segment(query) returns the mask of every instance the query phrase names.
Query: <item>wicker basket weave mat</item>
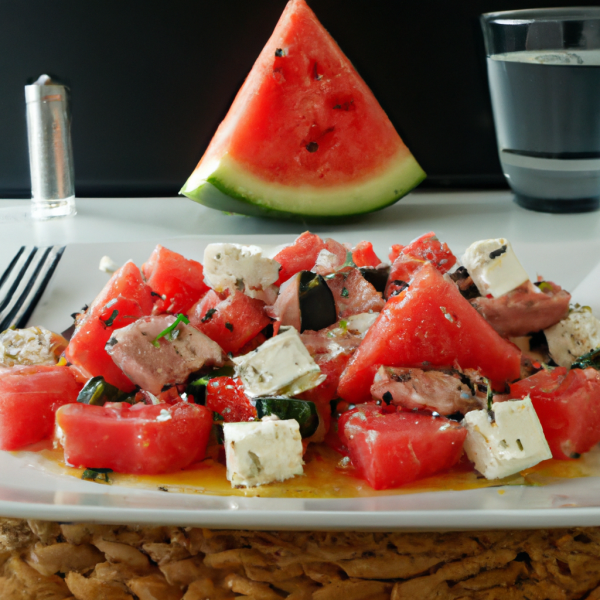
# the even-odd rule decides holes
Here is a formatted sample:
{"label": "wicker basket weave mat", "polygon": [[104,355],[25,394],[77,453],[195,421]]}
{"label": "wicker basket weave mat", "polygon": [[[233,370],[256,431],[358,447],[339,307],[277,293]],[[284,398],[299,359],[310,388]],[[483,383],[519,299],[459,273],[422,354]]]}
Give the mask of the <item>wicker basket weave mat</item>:
{"label": "wicker basket weave mat", "polygon": [[195,528],[63,524],[0,518],[0,600],[218,600],[241,598],[260,600],[431,600],[461,599],[540,600],[600,599],[600,527],[553,530],[428,533],[274,532],[211,530]]}

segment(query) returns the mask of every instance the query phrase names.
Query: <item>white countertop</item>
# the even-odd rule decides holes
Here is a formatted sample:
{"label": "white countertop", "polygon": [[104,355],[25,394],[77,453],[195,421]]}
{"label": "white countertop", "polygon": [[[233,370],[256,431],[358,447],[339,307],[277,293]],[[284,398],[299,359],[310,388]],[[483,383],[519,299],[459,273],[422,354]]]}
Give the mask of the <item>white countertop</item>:
{"label": "white countertop", "polygon": [[[10,246],[26,244],[46,245],[88,242],[148,241],[206,235],[298,234],[309,228],[306,224],[225,214],[205,207],[183,197],[168,198],[117,198],[77,199],[78,214],[74,217],[34,222],[27,217],[28,200],[0,200],[0,223],[1,255]],[[387,209],[338,225],[309,225],[312,232],[333,234],[342,231],[346,234],[380,230],[388,232],[397,229],[422,233],[424,228],[433,229],[442,237],[445,230],[454,231],[460,223],[468,238],[503,237],[535,241],[552,240],[563,243],[600,238],[600,212],[570,215],[543,214],[525,210],[512,202],[512,193],[500,191],[486,192],[470,191],[466,192],[416,192]]]}

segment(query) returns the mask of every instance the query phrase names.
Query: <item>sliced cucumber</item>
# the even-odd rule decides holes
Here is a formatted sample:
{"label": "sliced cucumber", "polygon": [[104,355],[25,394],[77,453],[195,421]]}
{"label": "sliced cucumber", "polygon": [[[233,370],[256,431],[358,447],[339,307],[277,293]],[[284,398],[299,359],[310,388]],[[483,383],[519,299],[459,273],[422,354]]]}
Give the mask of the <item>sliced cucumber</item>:
{"label": "sliced cucumber", "polygon": [[301,322],[301,332],[306,330],[317,331],[333,324],[337,322],[337,311],[333,295],[325,280],[321,275],[308,271],[302,271],[299,276],[298,293]]}
{"label": "sliced cucumber", "polygon": [[382,267],[360,267],[359,269],[364,279],[371,283],[378,292],[384,293],[389,276],[390,268],[389,264]]}
{"label": "sliced cucumber", "polygon": [[87,381],[77,397],[77,402],[91,405],[102,406],[107,402],[127,402],[133,405],[135,394],[130,394],[123,392],[114,386],[106,382],[102,376],[96,376]]}
{"label": "sliced cucumber", "polygon": [[313,435],[317,429],[319,424],[319,418],[316,406],[313,402],[305,400],[282,397],[265,397],[256,399],[256,407],[258,418],[261,419],[266,416],[273,415],[277,416],[281,420],[295,419],[299,423],[301,436],[307,438]]}

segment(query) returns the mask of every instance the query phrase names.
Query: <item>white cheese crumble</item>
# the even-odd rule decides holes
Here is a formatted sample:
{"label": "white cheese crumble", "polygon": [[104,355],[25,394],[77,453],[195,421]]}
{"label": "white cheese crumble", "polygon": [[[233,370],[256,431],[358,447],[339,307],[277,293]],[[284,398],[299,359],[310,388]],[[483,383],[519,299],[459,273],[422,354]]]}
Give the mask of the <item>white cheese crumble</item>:
{"label": "white cheese crumble", "polygon": [[566,318],[544,331],[548,344],[550,356],[559,365],[568,368],[580,356],[600,346],[600,322],[586,306],[572,310]]}
{"label": "white cheese crumble", "polygon": [[241,486],[251,487],[284,480],[303,474],[302,445],[298,422],[293,419],[288,420],[252,422],[225,423],[223,427],[227,469],[227,479],[231,482],[232,487]]}
{"label": "white cheese crumble", "polygon": [[245,355],[232,359],[236,366],[236,376],[241,377],[246,395],[252,397],[275,395],[284,395],[293,396],[317,386],[324,381],[326,377],[315,362],[304,345],[297,330],[292,327],[281,327],[279,334],[268,340],[255,350]]}
{"label": "white cheese crumble", "polygon": [[243,291],[246,295],[263,300],[268,304],[273,304],[277,297],[277,287],[273,285],[278,279],[280,266],[275,260],[263,256],[261,248],[257,246],[226,243],[214,243],[207,246],[204,253],[204,275],[207,282],[215,291],[220,292],[225,290],[236,291]]}
{"label": "white cheese crumble", "polygon": [[528,275],[516,256],[509,241],[503,238],[478,241],[469,246],[462,258],[462,263],[466,268],[479,291],[484,296],[490,294],[494,297],[499,297],[513,290],[529,280]]}
{"label": "white cheese crumble", "polygon": [[468,431],[464,446],[468,458],[475,464],[475,468],[488,479],[500,479],[521,471],[553,457],[546,440],[540,423],[530,398],[492,403],[493,419],[486,409],[468,412],[462,422]]}
{"label": "white cheese crumble", "polygon": [[58,341],[63,340],[66,347],[66,342],[61,337],[42,327],[32,327],[25,329],[8,329],[0,334],[0,365],[10,367],[17,365],[51,365],[56,364],[57,358],[55,351]]}
{"label": "white cheese crumble", "polygon": [[108,256],[106,255],[101,258],[99,265],[99,270],[107,273],[112,274],[120,268],[118,264]]}
{"label": "white cheese crumble", "polygon": [[167,410],[165,409],[161,409],[160,414],[156,417],[156,421],[159,422],[164,422],[169,420],[172,419],[171,413]]}

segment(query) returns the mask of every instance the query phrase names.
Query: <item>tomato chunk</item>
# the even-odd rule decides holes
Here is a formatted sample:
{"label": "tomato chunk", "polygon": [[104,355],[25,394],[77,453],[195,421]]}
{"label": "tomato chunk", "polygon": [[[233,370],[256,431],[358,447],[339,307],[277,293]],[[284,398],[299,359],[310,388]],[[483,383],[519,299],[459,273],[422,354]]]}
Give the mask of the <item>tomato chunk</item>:
{"label": "tomato chunk", "polygon": [[311,270],[315,265],[319,252],[327,247],[325,243],[318,235],[306,231],[299,236],[293,243],[280,251],[274,258],[281,266],[278,280],[275,284],[279,286],[297,273],[304,270]]}
{"label": "tomato chunk", "polygon": [[588,451],[600,441],[600,374],[593,368],[566,370],[563,366],[550,371],[541,371],[525,379],[510,385],[512,398],[524,398],[529,394],[554,458],[559,459],[577,458],[581,454]]}
{"label": "tomato chunk", "polygon": [[181,255],[158,244],[147,262],[142,265],[141,269],[147,283],[155,293],[162,297],[155,302],[153,313],[158,314],[165,312],[174,314],[181,313],[187,314],[188,310],[206,294],[210,288],[204,282],[203,268],[200,262],[185,258]]}
{"label": "tomato chunk", "polygon": [[433,417],[422,413],[404,412],[385,413],[378,405],[366,404],[345,413],[339,419],[338,426],[341,440],[347,446],[351,460],[360,475],[365,478],[374,489],[385,489],[397,487],[447,469],[456,463],[460,457],[467,432],[460,424],[442,417]]}
{"label": "tomato chunk", "polygon": [[260,300],[249,297],[242,292],[237,291],[222,301],[217,293],[211,289],[203,299],[192,308],[189,314],[190,323],[211,339],[220,345],[226,353],[236,353],[246,344],[263,330],[271,321],[264,311],[265,304]]}
{"label": "tomato chunk", "polygon": [[72,370],[64,366],[42,365],[38,366],[17,366],[0,371],[0,450],[16,450],[51,436],[54,429],[54,416],[57,409],[64,404],[75,402],[82,385],[76,382]]}
{"label": "tomato chunk", "polygon": [[376,267],[383,262],[377,257],[377,256],[373,249],[372,243],[368,241],[360,241],[355,247],[352,252],[352,258],[357,267]]}
{"label": "tomato chunk", "polygon": [[520,376],[520,351],[514,345],[500,337],[460,293],[453,283],[445,280],[439,271],[430,263],[426,263],[413,279],[409,288],[389,300],[351,359],[340,380],[338,391],[340,396],[351,403],[361,403],[370,399],[369,390],[378,367],[382,365],[397,367],[449,367],[457,365],[464,369],[468,368],[479,369],[484,376],[489,378],[497,389],[504,389],[505,383],[517,380]]}
{"label": "tomato chunk", "polygon": [[257,418],[257,414],[256,409],[245,394],[243,390],[243,385],[240,379],[235,379],[227,377],[216,377],[209,381],[206,388],[206,407],[222,416],[225,422],[238,422],[249,421]]}
{"label": "tomato chunk", "polygon": [[132,406],[126,403],[108,403],[103,406],[72,404],[61,407],[56,414],[56,422],[62,431],[65,460],[74,467],[108,468],[118,472],[137,474],[155,474],[176,471],[186,467],[204,457],[207,444],[213,421],[211,411],[202,406],[180,402],[174,405],[162,404],[150,406],[141,403]]}
{"label": "tomato chunk", "polygon": [[151,288],[144,283],[139,269],[130,260],[115,273],[94,301],[81,320],[66,350],[65,355],[68,361],[83,369],[92,376],[103,376],[106,381],[124,391],[131,391],[135,387],[116,365],[105,350],[105,346],[113,331],[130,324],[142,316],[150,315],[153,307]]}

